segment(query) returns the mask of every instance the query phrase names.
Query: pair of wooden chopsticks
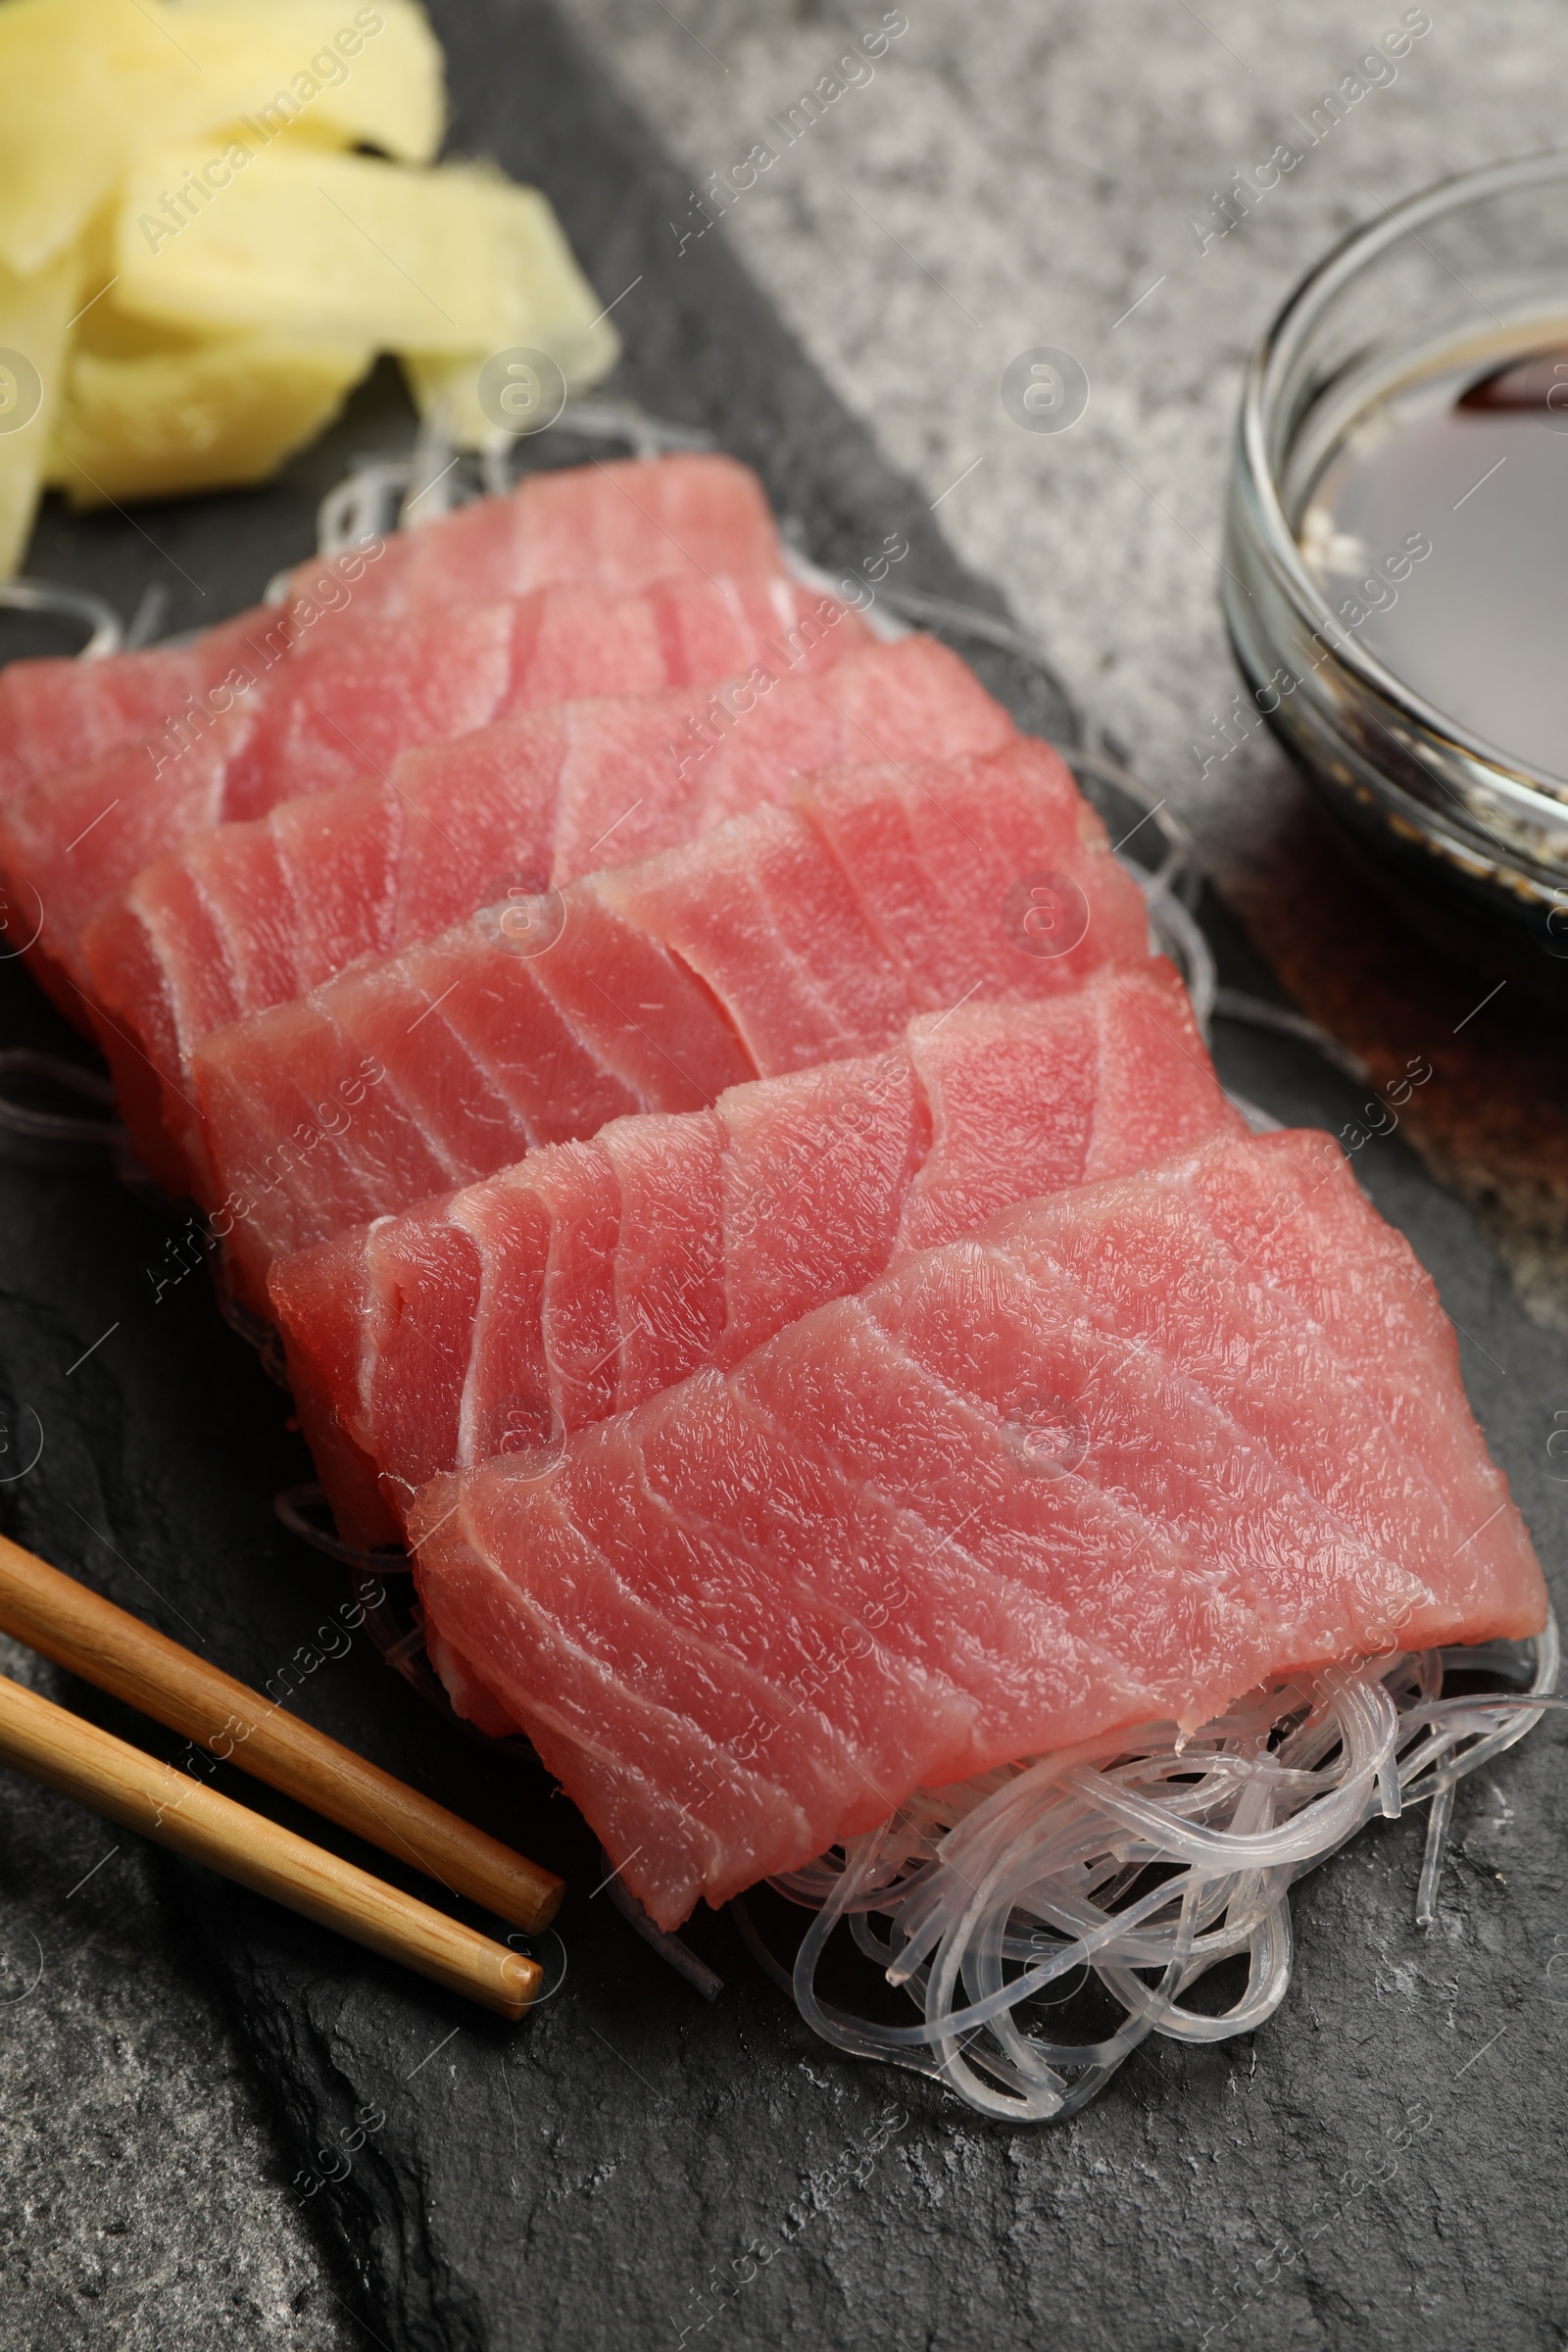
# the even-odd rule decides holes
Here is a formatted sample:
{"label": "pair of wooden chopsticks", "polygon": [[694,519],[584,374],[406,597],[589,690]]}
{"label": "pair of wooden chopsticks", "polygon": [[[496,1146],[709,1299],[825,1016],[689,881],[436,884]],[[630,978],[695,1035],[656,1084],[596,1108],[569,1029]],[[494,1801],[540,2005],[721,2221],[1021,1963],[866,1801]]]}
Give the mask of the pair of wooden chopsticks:
{"label": "pair of wooden chopsticks", "polygon": [[[546,1927],[560,1906],[564,1883],[4,1538],[0,1538],[0,1630],[444,1885],[531,1933]],[[511,2019],[520,2016],[542,1987],[539,1966],[5,1678],[0,1676],[0,1762]]]}

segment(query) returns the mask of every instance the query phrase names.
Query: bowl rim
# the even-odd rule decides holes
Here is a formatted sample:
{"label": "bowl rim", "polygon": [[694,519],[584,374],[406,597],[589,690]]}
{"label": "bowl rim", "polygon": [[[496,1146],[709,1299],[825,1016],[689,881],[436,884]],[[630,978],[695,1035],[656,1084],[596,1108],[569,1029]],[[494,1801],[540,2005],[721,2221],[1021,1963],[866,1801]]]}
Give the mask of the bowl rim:
{"label": "bowl rim", "polygon": [[[1345,286],[1376,258],[1425,223],[1512,189],[1568,178],[1568,150],[1546,150],[1446,176],[1348,232],[1295,285],[1270,321],[1248,362],[1239,411],[1233,489],[1243,489],[1255,514],[1256,551],[1281,591],[1338,662],[1412,726],[1483,768],[1499,771],[1528,791],[1538,791],[1544,778],[1568,789],[1568,779],[1528,764],[1428,701],[1365,650],[1334,611],[1302,560],[1287,516],[1268,447],[1268,425],[1286,375],[1303,341]],[[1557,791],[1539,794],[1560,822],[1564,802]]]}

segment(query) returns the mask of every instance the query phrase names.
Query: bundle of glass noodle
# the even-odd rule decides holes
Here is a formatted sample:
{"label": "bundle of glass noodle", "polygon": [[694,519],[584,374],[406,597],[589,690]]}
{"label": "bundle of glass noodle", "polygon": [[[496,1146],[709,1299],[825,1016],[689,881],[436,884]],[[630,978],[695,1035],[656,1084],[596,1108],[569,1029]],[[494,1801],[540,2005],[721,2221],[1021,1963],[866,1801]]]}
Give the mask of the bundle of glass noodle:
{"label": "bundle of glass noodle", "polygon": [[[1456,1782],[1523,1738],[1556,1700],[1559,1644],[1554,1618],[1534,1642],[1426,1651],[1333,1668],[1245,1699],[1184,1741],[1170,1723],[1113,1735],[945,1789],[922,1790],[877,1829],[771,1885],[816,1913],[788,1979],[760,1940],[743,1902],[735,1906],[750,1946],[818,2034],[845,2050],[937,2077],[979,2112],[1011,2121],[1059,2119],[1086,2105],[1148,2034],[1207,2043],[1256,2030],[1283,2002],[1294,1957],[1287,1890],[1379,1813],[1391,1819],[1422,1800],[1432,1804],[1416,1920],[1431,1925]],[[855,2016],[819,1997],[817,1971],[838,1925],[921,2009],[921,2023],[896,2026]],[[1053,2040],[1040,2024],[1094,1980],[1122,2014],[1098,2039]],[[1230,2007],[1211,2015],[1182,1999],[1218,1963],[1245,1958],[1247,1984]],[[1444,1696],[1452,1679],[1480,1687]]]}

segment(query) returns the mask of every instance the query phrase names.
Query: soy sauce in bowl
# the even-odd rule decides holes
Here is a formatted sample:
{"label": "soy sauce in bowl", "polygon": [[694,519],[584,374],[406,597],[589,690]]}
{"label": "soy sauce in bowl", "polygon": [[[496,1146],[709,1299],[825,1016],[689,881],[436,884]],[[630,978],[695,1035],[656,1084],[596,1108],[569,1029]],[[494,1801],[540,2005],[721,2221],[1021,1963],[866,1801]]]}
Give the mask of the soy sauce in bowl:
{"label": "soy sauce in bowl", "polygon": [[1296,524],[1302,560],[1335,611],[1379,662],[1468,732],[1494,744],[1544,782],[1568,782],[1568,346],[1558,346],[1475,372],[1450,371],[1390,395],[1365,414],[1325,465]]}
{"label": "soy sauce in bowl", "polygon": [[1508,963],[1559,1001],[1568,993],[1568,667],[1561,643],[1568,601],[1568,151],[1488,167],[1387,208],[1323,259],[1293,292],[1253,352],[1245,380],[1231,479],[1221,592],[1233,647],[1255,708],[1398,898],[1459,952]]}

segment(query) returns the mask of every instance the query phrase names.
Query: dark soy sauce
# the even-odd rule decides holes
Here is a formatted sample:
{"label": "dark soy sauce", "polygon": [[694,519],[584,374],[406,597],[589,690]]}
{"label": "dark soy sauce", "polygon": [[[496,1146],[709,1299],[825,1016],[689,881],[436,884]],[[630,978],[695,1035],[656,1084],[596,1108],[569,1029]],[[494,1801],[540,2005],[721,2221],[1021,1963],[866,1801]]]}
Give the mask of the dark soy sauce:
{"label": "dark soy sauce", "polygon": [[1477,370],[1430,377],[1392,393],[1362,415],[1320,470],[1296,528],[1303,559],[1346,628],[1385,668],[1433,708],[1535,776],[1568,783],[1568,346]]}

